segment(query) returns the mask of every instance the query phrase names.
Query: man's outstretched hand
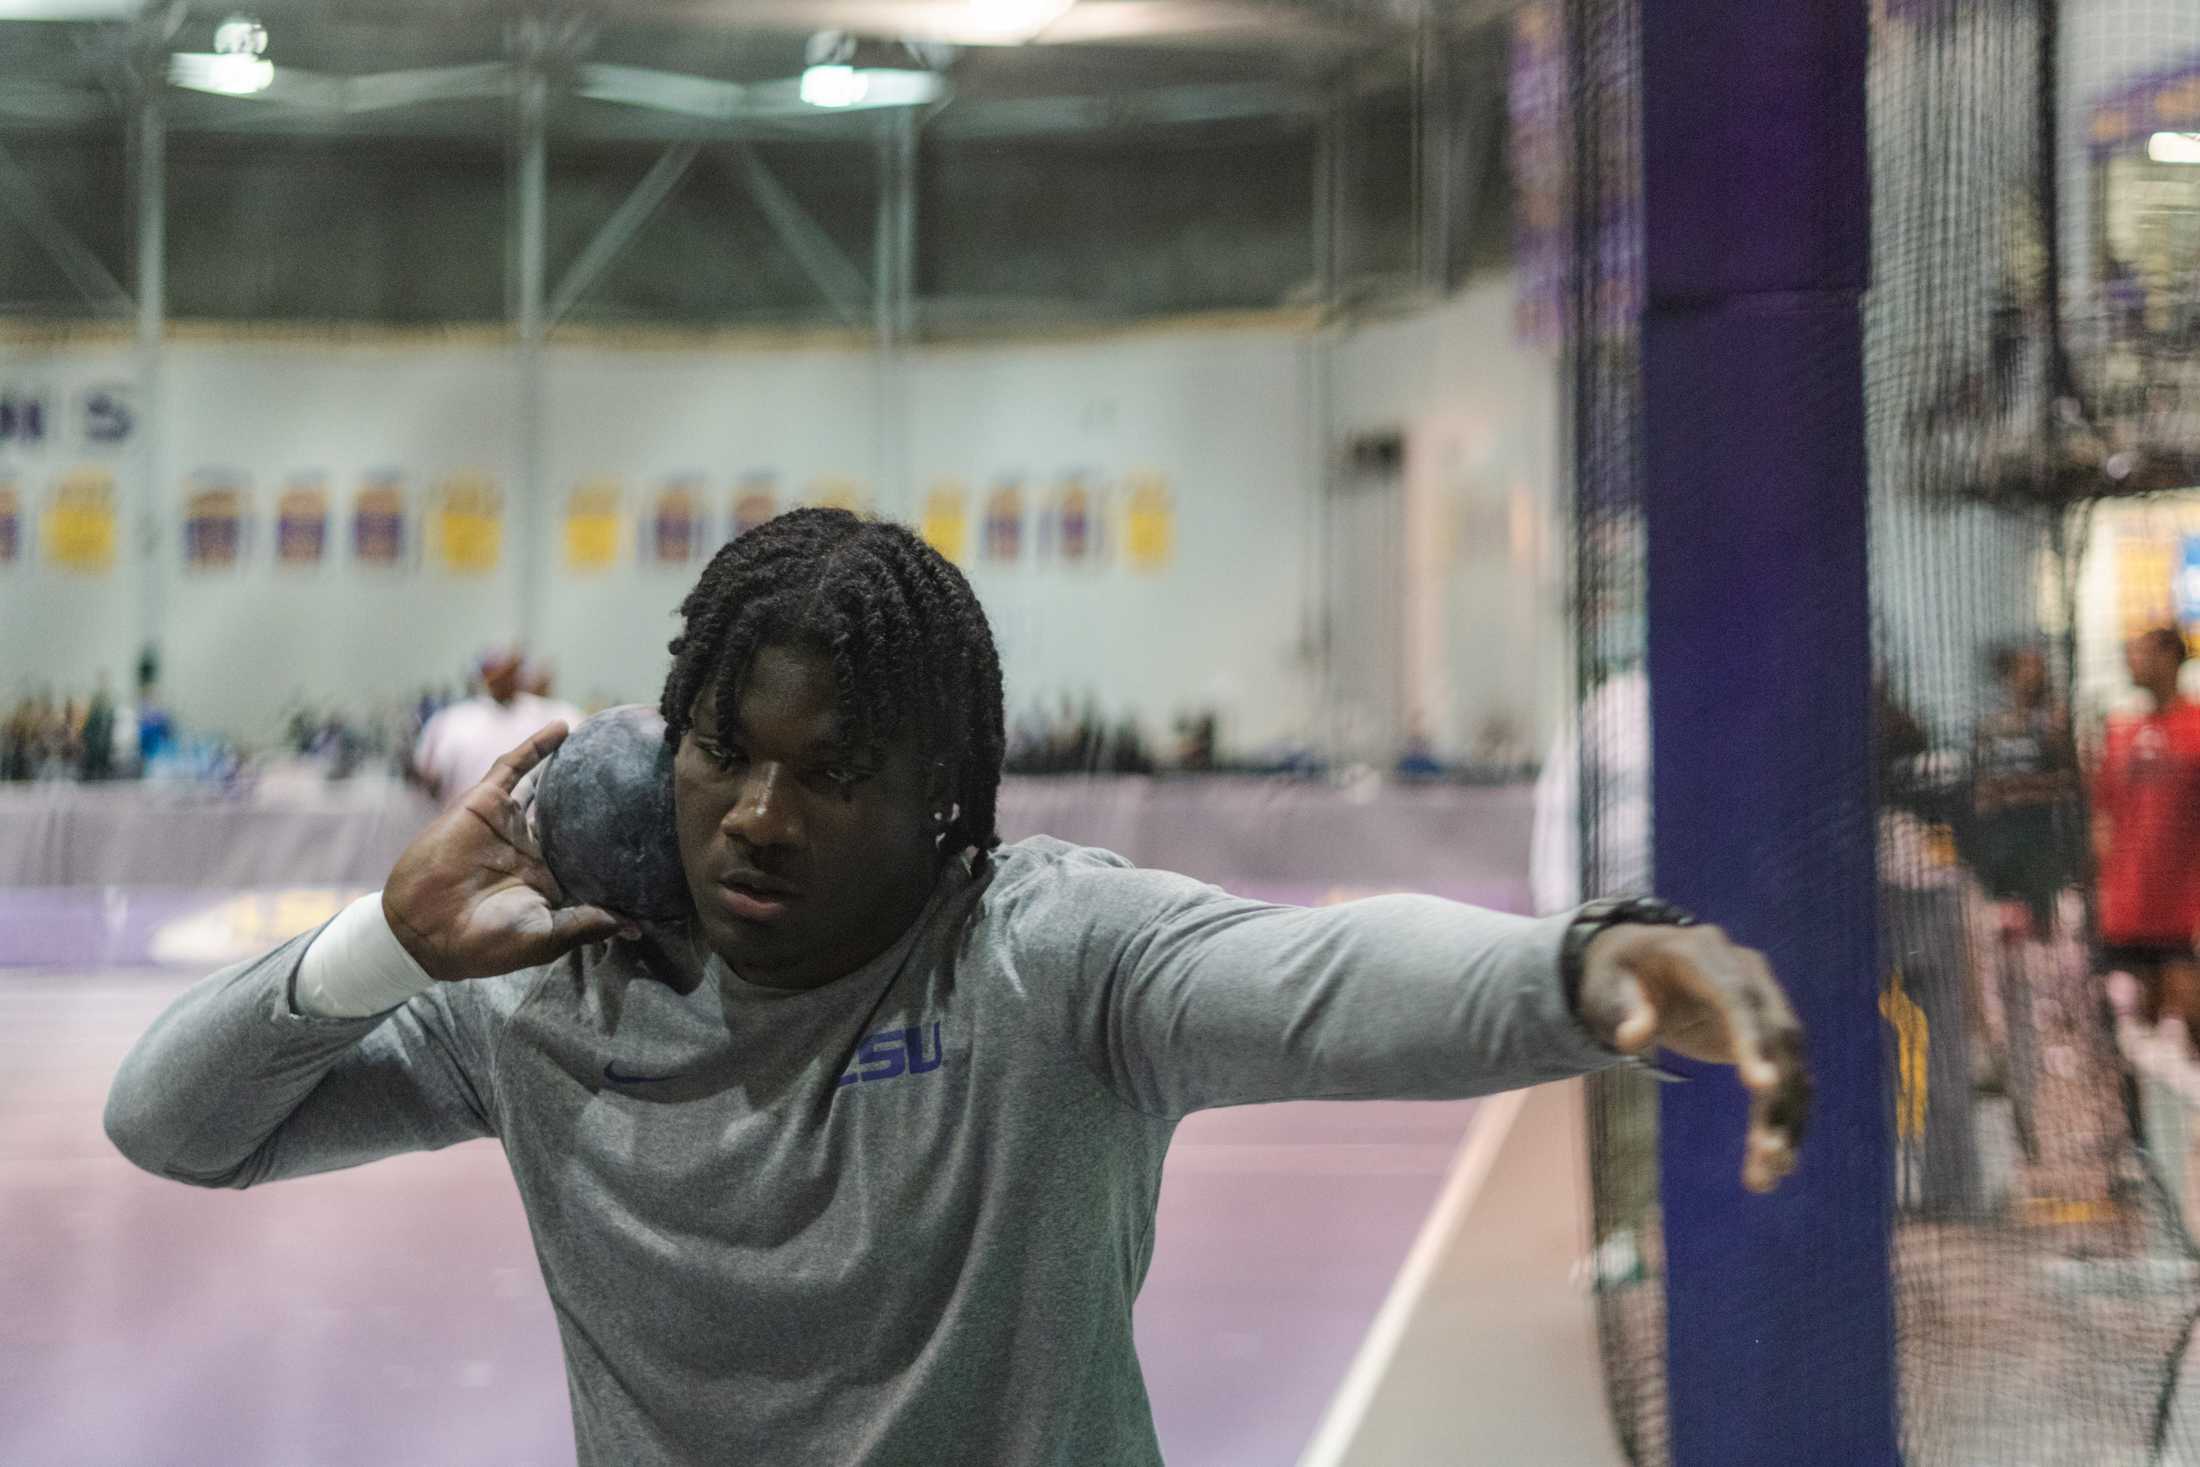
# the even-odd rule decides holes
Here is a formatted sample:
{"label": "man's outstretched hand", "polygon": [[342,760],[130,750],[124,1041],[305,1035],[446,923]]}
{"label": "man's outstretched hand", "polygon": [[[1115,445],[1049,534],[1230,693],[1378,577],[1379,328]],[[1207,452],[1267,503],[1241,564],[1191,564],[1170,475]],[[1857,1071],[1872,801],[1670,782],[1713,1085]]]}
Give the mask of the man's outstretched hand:
{"label": "man's outstretched hand", "polygon": [[1812,1093],[1801,1026],[1762,954],[1737,945],[1716,928],[1622,924],[1594,937],[1585,954],[1580,995],[1581,1017],[1602,1040],[1624,1053],[1641,1055],[1661,1046],[1691,1059],[1734,1066],[1752,1101],[1742,1181],[1751,1191],[1769,1192],[1796,1167]]}
{"label": "man's outstretched hand", "polygon": [[496,975],[550,962],[577,947],[638,931],[625,918],[596,906],[562,906],[562,894],[528,832],[525,811],[514,795],[524,777],[563,742],[568,730],[562,722],[553,722],[501,757],[484,779],[417,837],[398,859],[382,892],[384,913],[403,946],[434,979],[448,981]]}

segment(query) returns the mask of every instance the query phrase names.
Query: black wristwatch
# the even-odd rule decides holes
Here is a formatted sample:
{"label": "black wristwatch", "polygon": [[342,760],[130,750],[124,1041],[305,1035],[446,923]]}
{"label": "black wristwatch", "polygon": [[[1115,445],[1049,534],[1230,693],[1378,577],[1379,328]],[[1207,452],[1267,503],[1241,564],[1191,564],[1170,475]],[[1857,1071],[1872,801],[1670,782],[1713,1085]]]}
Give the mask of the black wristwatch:
{"label": "black wristwatch", "polygon": [[1564,935],[1560,955],[1560,978],[1568,1010],[1579,1020],[1584,1020],[1580,1003],[1588,948],[1597,936],[1619,925],[1695,926],[1699,920],[1691,913],[1674,904],[1652,897],[1628,897],[1594,900],[1580,909]]}

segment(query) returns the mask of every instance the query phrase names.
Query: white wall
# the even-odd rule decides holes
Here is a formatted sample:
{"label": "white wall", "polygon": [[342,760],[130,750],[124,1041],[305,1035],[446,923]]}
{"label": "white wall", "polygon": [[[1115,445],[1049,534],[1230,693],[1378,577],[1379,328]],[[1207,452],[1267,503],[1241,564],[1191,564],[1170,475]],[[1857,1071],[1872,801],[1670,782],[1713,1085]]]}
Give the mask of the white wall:
{"label": "white wall", "polygon": [[[959,482],[972,515],[965,569],[988,609],[1002,653],[1011,711],[1094,696],[1109,714],[1138,713],[1158,735],[1176,713],[1208,704],[1225,708],[1230,739],[1254,745],[1304,732],[1308,688],[1293,659],[1310,592],[1299,573],[1310,484],[1306,456],[1286,426],[1304,417],[1301,334],[1279,329],[1146,335],[1109,341],[930,349],[911,356],[899,391],[905,463],[884,487],[874,472],[880,380],[869,353],[831,350],[744,354],[556,352],[551,370],[545,458],[553,485],[612,475],[638,495],[668,475],[699,472],[721,498],[730,480],[754,469],[774,472],[785,504],[823,476],[860,481],[873,508],[914,524],[933,485]],[[1031,514],[1042,491],[1074,472],[1105,486],[1147,470],[1168,480],[1177,509],[1175,558],[1164,569],[1144,574],[1120,560],[1073,567],[1026,552],[1010,565],[976,555],[984,495],[1005,477],[1022,482]],[[557,656],[563,688],[573,696],[650,697],[662,677],[673,612],[695,573],[646,567],[631,556],[597,578],[556,577],[541,642]]]}
{"label": "white wall", "polygon": [[1508,276],[1479,281],[1432,310],[1359,328],[1338,347],[1333,380],[1333,416],[1340,438],[1392,429],[1405,433],[1409,535],[1408,686],[1440,747],[1469,748],[1492,719],[1509,723],[1537,756],[1547,746],[1570,688],[1571,641],[1561,509],[1559,365],[1552,350],[1520,342],[1513,328],[1514,285]]}
{"label": "white wall", "polygon": [[[508,353],[491,347],[441,348],[257,344],[171,347],[163,374],[160,446],[169,503],[160,635],[165,691],[182,718],[193,724],[262,735],[297,695],[349,705],[407,696],[432,681],[454,681],[473,651],[518,632],[513,565],[516,526],[507,523],[504,555],[496,572],[471,579],[439,574],[418,565],[391,573],[350,564],[347,521],[352,497],[367,474],[393,468],[401,475],[417,535],[426,493],[448,475],[477,471],[494,477],[509,498],[518,475],[519,447],[513,431],[519,381]],[[208,469],[241,472],[259,509],[245,559],[236,571],[195,573],[182,569],[180,511],[192,476]],[[272,509],[287,477],[302,470],[326,474],[333,510],[329,562],[305,572],[274,564]]]}
{"label": "white wall", "polygon": [[[727,513],[734,483],[751,472],[772,474],[783,509],[819,479],[846,478],[869,484],[873,480],[876,378],[868,352],[814,348],[778,352],[554,350],[547,365],[543,463],[553,499],[545,603],[534,645],[556,663],[561,694],[583,702],[656,701],[670,660],[665,647],[677,631],[676,609],[702,568],[647,565],[637,553],[632,532],[649,496],[669,476],[699,475],[717,515]],[[576,575],[564,569],[557,527],[565,496],[577,483],[602,478],[617,480],[624,488],[627,533],[617,565],[601,574]]]}
{"label": "white wall", "polygon": [[1309,736],[1317,688],[1298,652],[1319,591],[1304,575],[1315,481],[1306,445],[1306,336],[1281,329],[1156,336],[1115,342],[932,351],[918,361],[911,387],[910,451],[917,493],[941,478],[961,478],[977,493],[1002,473],[1045,484],[1077,471],[1109,483],[1140,467],[1161,469],[1171,480],[1177,515],[1175,557],[1167,569],[1144,575],[1116,563],[1104,569],[976,563],[967,568],[990,613],[1003,655],[1012,709],[1097,692],[1108,710],[1138,709],[1162,732],[1174,714],[1207,705],[1224,709],[1224,741],[1243,748]]}
{"label": "white wall", "polygon": [[[15,409],[33,399],[41,404],[44,433],[33,440],[18,429],[0,440],[0,480],[10,483],[22,501],[23,559],[0,566],[0,694],[10,701],[26,686],[44,681],[59,696],[88,693],[95,675],[104,670],[118,689],[130,685],[135,657],[140,548],[130,531],[142,478],[135,457],[137,432],[116,445],[92,441],[80,411],[85,393],[108,387],[130,396],[134,367],[129,350],[116,346],[46,346],[12,343],[0,347],[0,392]],[[119,503],[114,567],[104,575],[80,575],[47,565],[36,544],[36,523],[61,477],[84,467],[112,474]]]}
{"label": "white wall", "polygon": [[[1344,434],[1393,428],[1408,433],[1414,543],[1412,673],[1441,745],[1461,749],[1496,714],[1539,745],[1562,696],[1564,641],[1549,516],[1557,446],[1555,364],[1513,343],[1509,284],[1483,285],[1429,312],[1349,332],[1323,367],[1315,336],[1295,324],[1168,330],[1083,340],[928,348],[911,354],[894,382],[865,348],[554,348],[545,367],[541,602],[533,646],[557,664],[561,693],[583,701],[655,698],[678,605],[700,566],[654,568],[638,555],[636,521],[667,477],[698,475],[720,517],[742,475],[770,472],[785,507],[826,478],[856,482],[875,509],[914,522],[934,484],[960,481],[970,504],[969,573],[997,626],[1013,711],[1093,695],[1112,717],[1134,712],[1159,736],[1179,712],[1219,706],[1228,742],[1246,748],[1314,736],[1321,688],[1306,649],[1319,616],[1320,405]],[[189,722],[263,740],[293,697],[360,707],[457,680],[471,652],[521,630],[519,374],[507,348],[415,340],[397,344],[285,341],[173,342],[163,352],[157,474],[162,515],[155,577],[131,553],[105,578],[77,581],[33,559],[0,570],[0,698],[39,680],[79,691],[101,667],[125,685],[139,645],[139,587],[152,584],[169,697]],[[1163,477],[1176,505],[1174,557],[1156,570],[1133,569],[1120,554],[1078,567],[1032,554],[1006,565],[977,557],[984,495],[1005,476],[1026,484],[1028,510],[1069,473],[1107,487],[1143,471]],[[347,513],[365,475],[398,471],[417,527],[428,488],[453,472],[491,475],[512,508],[496,572],[460,578],[420,557],[398,574],[353,565]],[[256,533],[238,570],[192,573],[182,566],[180,511],[194,474],[232,474],[248,488]],[[329,562],[306,572],[277,566],[272,550],[274,496],[301,470],[325,475],[334,511]],[[0,383],[35,382],[52,402],[132,371],[126,347],[0,348]],[[571,488],[595,479],[622,487],[624,524],[618,560],[606,570],[576,575],[563,564],[561,516]],[[67,440],[0,452],[35,502],[50,479],[95,450]],[[126,494],[125,525],[142,477],[129,445],[107,450]]]}

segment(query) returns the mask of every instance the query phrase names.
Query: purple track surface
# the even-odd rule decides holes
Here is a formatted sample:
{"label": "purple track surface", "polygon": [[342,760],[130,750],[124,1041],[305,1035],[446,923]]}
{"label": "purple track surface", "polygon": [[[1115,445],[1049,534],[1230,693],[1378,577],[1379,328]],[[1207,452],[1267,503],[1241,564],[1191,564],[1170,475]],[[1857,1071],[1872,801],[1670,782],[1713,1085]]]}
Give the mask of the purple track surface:
{"label": "purple track surface", "polygon": [[[484,1142],[246,1193],[196,1191],[137,1173],[107,1146],[99,1122],[107,1083],[126,1048],[197,970],[149,965],[184,925],[200,949],[225,912],[251,941],[313,900],[203,892],[0,888],[0,1463],[267,1467],[553,1467],[573,1460],[562,1360],[517,1197],[498,1149]],[[1155,1263],[1138,1308],[1138,1336],[1164,1450],[1173,1467],[1289,1464],[1308,1441],[1441,1186],[1469,1119],[1471,1103],[1304,1103],[1202,1113],[1181,1127],[1162,1192]],[[1320,900],[1326,890],[1259,889],[1276,900]],[[1456,891],[1446,895],[1500,902],[1511,893]]]}

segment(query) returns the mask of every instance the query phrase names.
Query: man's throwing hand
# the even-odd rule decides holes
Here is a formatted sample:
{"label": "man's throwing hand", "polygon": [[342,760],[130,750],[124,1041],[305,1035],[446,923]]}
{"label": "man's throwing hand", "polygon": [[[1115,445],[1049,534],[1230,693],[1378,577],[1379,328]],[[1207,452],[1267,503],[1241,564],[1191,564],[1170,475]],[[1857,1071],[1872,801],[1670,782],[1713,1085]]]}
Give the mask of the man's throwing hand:
{"label": "man's throwing hand", "polygon": [[1769,1192],[1796,1167],[1812,1094],[1801,1025],[1762,954],[1733,943],[1716,927],[1621,924],[1593,938],[1584,957],[1580,995],[1581,1017],[1604,1042],[1629,1055],[1644,1055],[1661,1046],[1694,1060],[1734,1066],[1752,1101],[1742,1181],[1751,1191]]}

